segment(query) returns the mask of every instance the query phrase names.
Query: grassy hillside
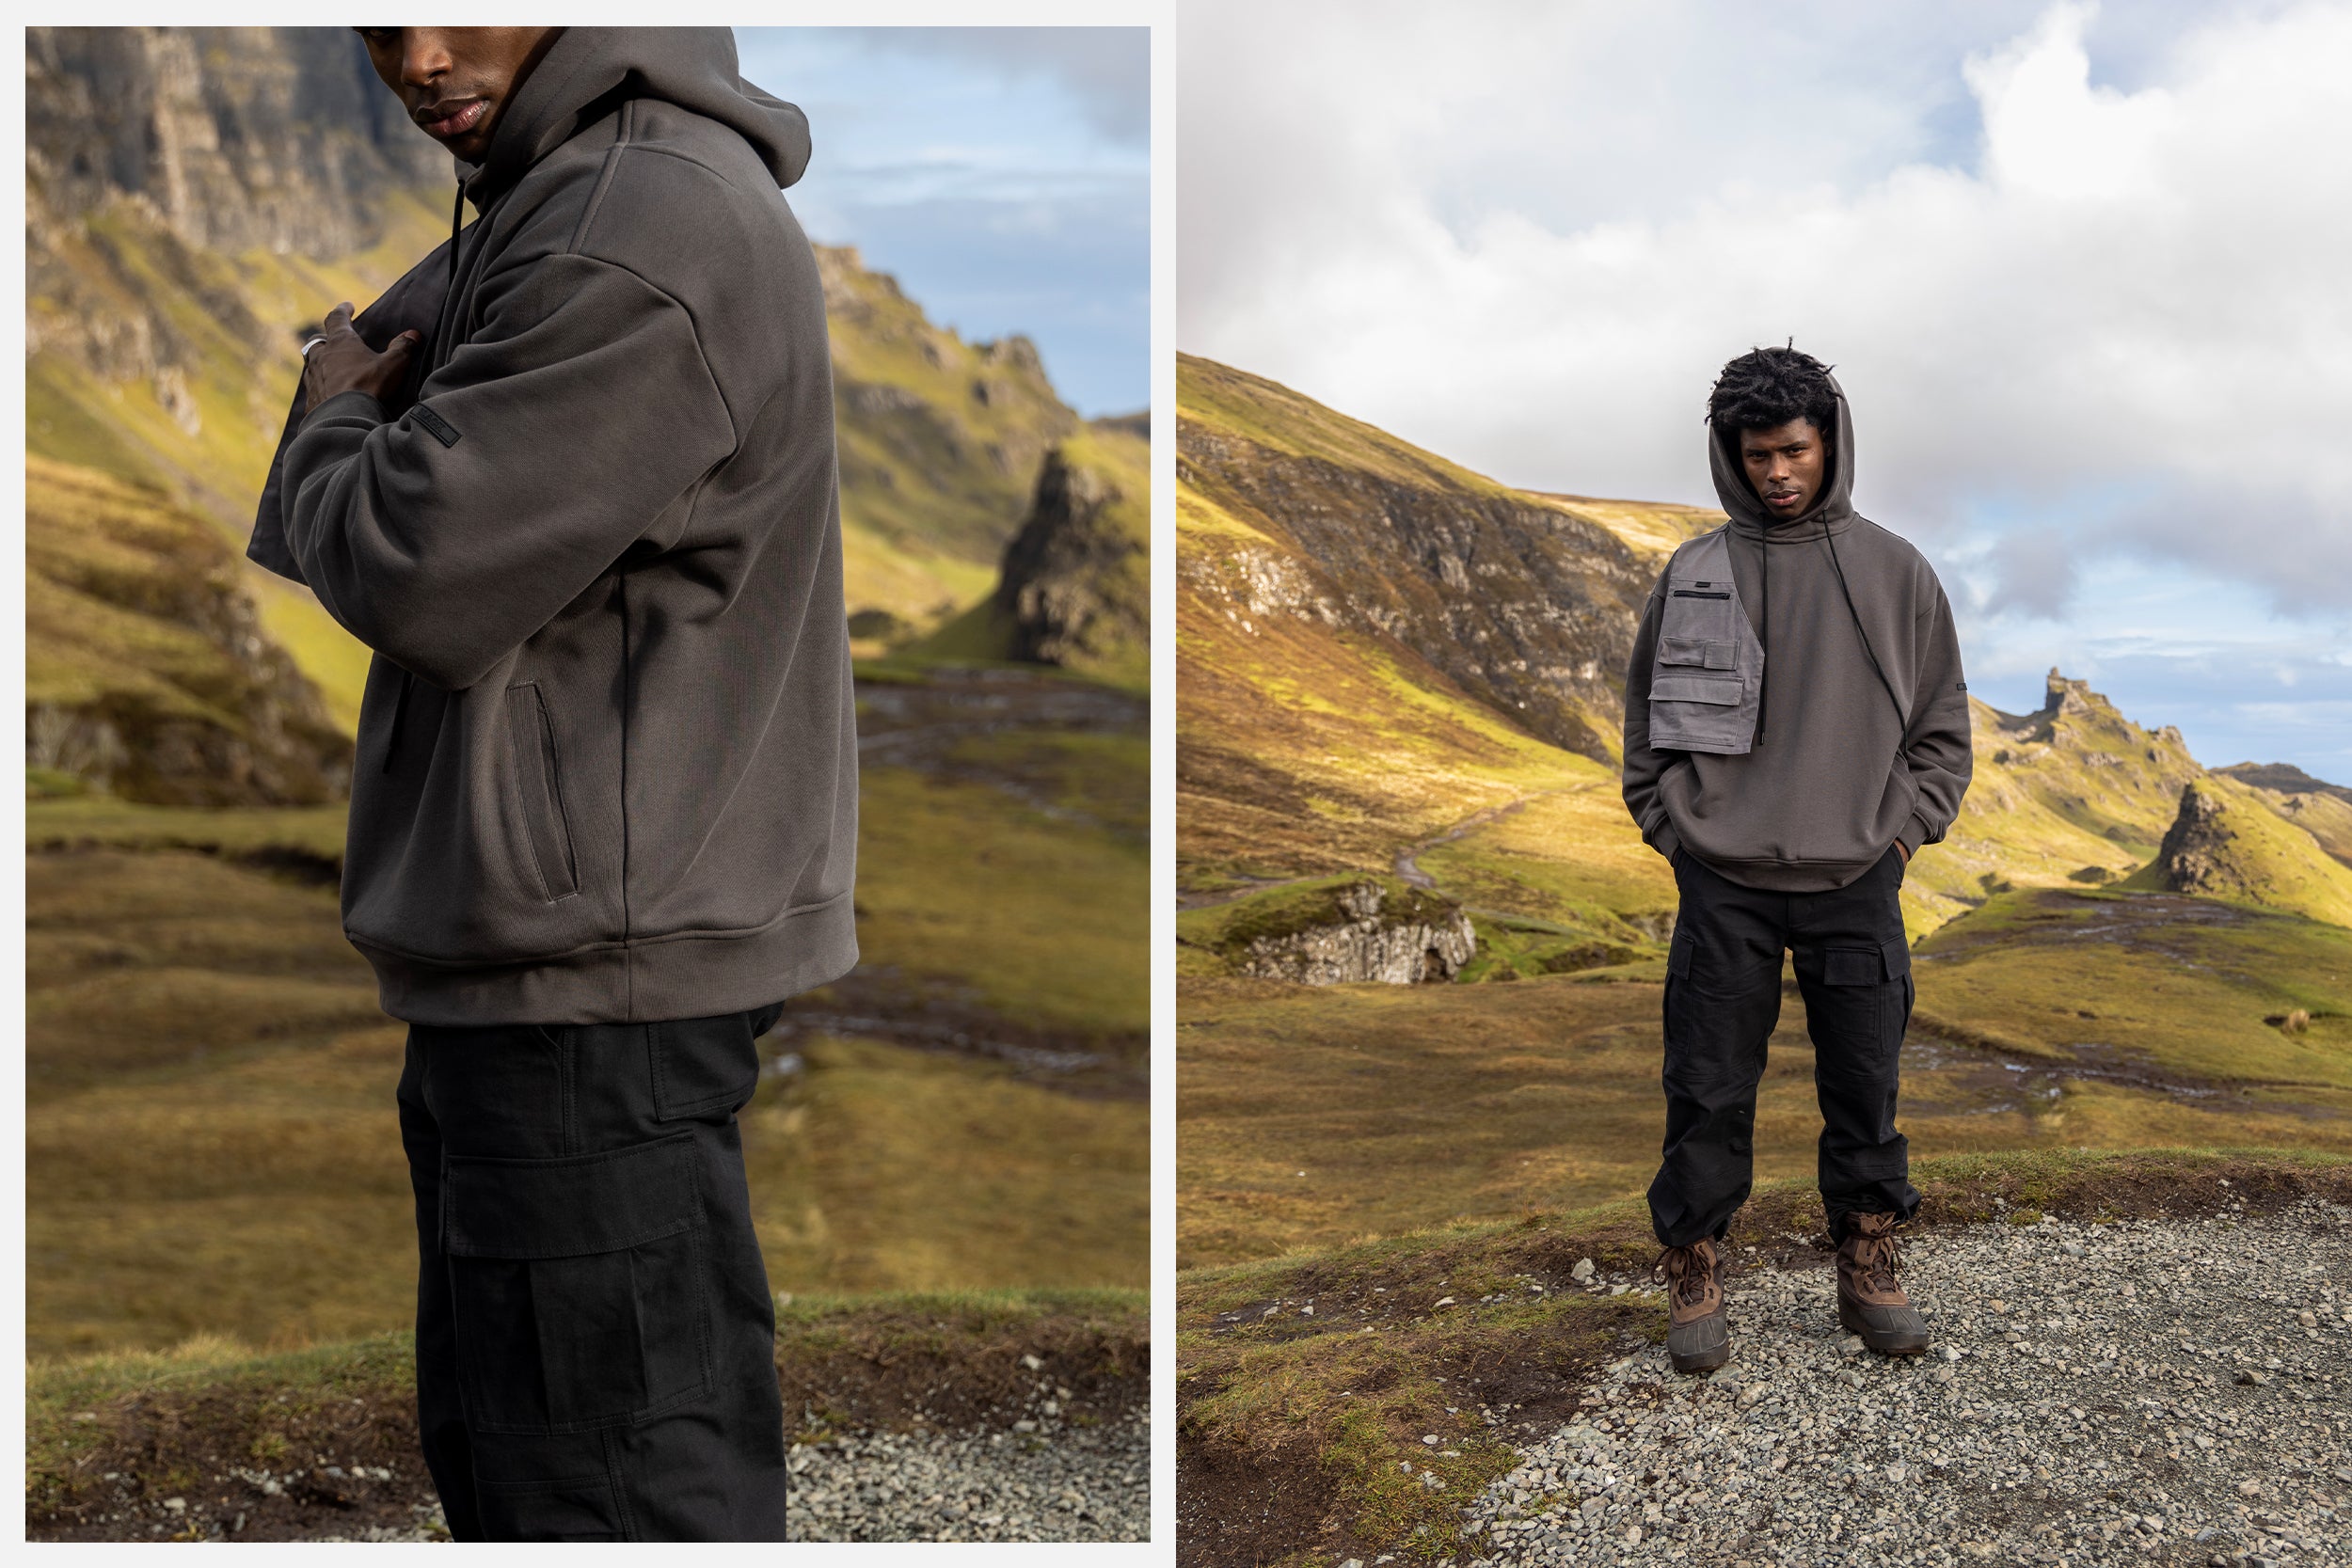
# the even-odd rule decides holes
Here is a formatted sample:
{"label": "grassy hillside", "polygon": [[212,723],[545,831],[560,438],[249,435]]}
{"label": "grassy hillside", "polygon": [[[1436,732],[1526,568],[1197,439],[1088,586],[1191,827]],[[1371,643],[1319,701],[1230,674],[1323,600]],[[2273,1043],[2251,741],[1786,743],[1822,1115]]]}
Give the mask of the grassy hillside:
{"label": "grassy hillside", "polygon": [[[391,1101],[405,1032],[377,1010],[372,975],[342,937],[333,878],[342,842],[342,810],[208,812],[80,799],[32,802],[27,815],[27,1343],[35,1356],[168,1345],[202,1333],[269,1347],[394,1330],[413,1306],[412,1213]],[[1014,724],[1006,733],[951,737],[921,766],[869,765],[864,775],[859,976],[806,997],[767,1046],[778,1066],[745,1116],[747,1155],[776,1288],[790,1291],[1142,1285],[1145,1277],[1147,1109],[1139,1091],[1147,990],[1143,739]],[[993,1056],[952,1042],[973,1034],[1020,1048]],[[1104,1065],[1054,1069],[1055,1052]]]}
{"label": "grassy hillside", "polygon": [[862,652],[872,653],[936,626],[984,598],[995,582],[998,559],[1027,512],[1040,463],[1053,444],[1078,430],[1078,419],[1057,397],[1030,343],[1020,337],[973,345],[930,322],[890,275],[867,271],[855,249],[821,246],[818,250],[832,337],[845,546],[845,594]]}
{"label": "grassy hillside", "polygon": [[2266,793],[2217,774],[2193,781],[2183,791],[2178,814],[2153,860],[2122,883],[2124,887],[2194,894],[2296,912],[2340,926],[2352,927],[2352,869],[2328,856],[2312,833],[2272,804]]}
{"label": "grassy hillside", "polygon": [[[372,210],[382,237],[358,255],[319,257],[262,248],[225,254],[188,245],[136,203],[116,203],[43,231],[43,274],[69,297],[28,296],[27,452],[154,488],[213,523],[240,554],[299,368],[298,343],[328,305],[349,298],[362,307],[448,235],[446,195],[438,190],[387,192]],[[971,345],[930,323],[888,276],[865,270],[854,250],[818,247],[834,353],[837,437],[842,467],[846,594],[863,652],[878,652],[984,599],[995,583],[997,558],[1023,520],[1042,453],[1079,423],[1057,398],[1025,339]],[[288,650],[346,732],[355,727],[368,655],[300,589],[240,561],[237,568],[271,638]],[[112,376],[94,369],[85,339],[113,322],[113,335],[154,344]]]}
{"label": "grassy hillside", "polygon": [[312,689],[261,627],[243,562],[215,529],[164,496],[86,468],[28,457],[25,477],[26,689],[30,762],[46,789],[103,788],[127,798],[178,804],[310,804],[337,797],[347,787],[352,747]]}

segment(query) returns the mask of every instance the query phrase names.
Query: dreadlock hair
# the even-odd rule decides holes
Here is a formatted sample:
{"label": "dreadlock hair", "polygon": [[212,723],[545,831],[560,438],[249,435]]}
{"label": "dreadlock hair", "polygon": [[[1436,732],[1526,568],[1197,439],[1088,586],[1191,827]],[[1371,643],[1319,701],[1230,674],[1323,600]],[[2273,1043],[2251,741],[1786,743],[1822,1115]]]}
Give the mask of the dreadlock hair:
{"label": "dreadlock hair", "polygon": [[1710,390],[1706,420],[1727,451],[1735,451],[1739,436],[1743,431],[1776,428],[1801,418],[1809,419],[1824,437],[1834,437],[1837,429],[1836,394],[1829,376],[1830,368],[1792,345],[1758,348],[1727,363]]}

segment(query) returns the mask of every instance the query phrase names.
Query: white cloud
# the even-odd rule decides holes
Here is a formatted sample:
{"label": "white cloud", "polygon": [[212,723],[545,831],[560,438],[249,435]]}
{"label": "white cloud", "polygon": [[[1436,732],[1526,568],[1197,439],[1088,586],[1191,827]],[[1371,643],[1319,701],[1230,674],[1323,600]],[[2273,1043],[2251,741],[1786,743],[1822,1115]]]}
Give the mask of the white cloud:
{"label": "white cloud", "polygon": [[[1708,499],[1699,409],[1724,358],[1786,338],[1835,363],[1856,408],[1859,505],[1940,555],[1987,555],[1999,581],[1984,607],[2052,616],[2097,586],[2096,561],[2122,555],[2254,584],[2275,608],[2333,618],[2352,610],[2352,467],[2338,454],[2352,422],[2352,5],[2122,8],[1891,8],[1802,4],[1776,24],[1745,7],[1282,7],[1193,0],[1180,36],[1181,344],[1277,379],[1511,483],[1581,492]],[[2113,32],[2131,69],[2121,82],[2091,46]]]}

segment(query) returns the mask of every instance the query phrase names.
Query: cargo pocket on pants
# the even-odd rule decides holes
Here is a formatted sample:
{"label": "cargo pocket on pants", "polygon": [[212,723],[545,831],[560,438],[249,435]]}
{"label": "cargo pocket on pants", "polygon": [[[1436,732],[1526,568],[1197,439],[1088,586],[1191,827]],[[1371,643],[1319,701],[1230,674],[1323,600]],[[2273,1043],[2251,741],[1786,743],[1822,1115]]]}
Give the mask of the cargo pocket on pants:
{"label": "cargo pocket on pants", "polygon": [[449,1262],[461,1389],[469,1428],[484,1432],[548,1435],[631,1423],[707,1393],[711,1387],[711,1307],[692,1134],[682,1134],[603,1154],[535,1161],[448,1156],[443,1178],[443,1238]]}
{"label": "cargo pocket on pants", "polygon": [[485,1533],[490,1540],[507,1542],[616,1542],[626,1539],[612,1482],[607,1476],[601,1475],[543,1481],[477,1483],[477,1495]]}

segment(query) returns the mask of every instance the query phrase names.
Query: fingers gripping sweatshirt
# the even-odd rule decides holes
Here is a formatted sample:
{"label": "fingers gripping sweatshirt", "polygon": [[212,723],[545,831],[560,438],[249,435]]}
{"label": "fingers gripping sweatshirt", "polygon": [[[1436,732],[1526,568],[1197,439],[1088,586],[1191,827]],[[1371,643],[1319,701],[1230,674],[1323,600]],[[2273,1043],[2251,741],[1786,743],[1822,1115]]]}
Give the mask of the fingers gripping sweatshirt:
{"label": "fingers gripping sweatshirt", "polygon": [[635,1022],[747,1010],[834,978],[852,966],[856,771],[826,327],[814,255],[780,193],[805,166],[808,143],[801,112],[741,82],[726,28],[566,28],[508,103],[481,166],[458,166],[479,219],[388,292],[356,325],[374,347],[409,325],[427,335],[417,384],[392,406],[353,391],[291,415],[247,554],[300,582],[374,655],[363,701],[342,888],[344,929],[376,970],[387,1012],[423,1023]]}
{"label": "fingers gripping sweatshirt", "polygon": [[[1774,519],[1749,487],[1735,450],[1709,433],[1710,467],[1727,524],[1679,547],[1645,603],[1627,673],[1623,796],[1646,842],[1670,858],[1678,846],[1738,883],[1769,891],[1809,892],[1843,887],[1877,863],[1896,840],[1909,852],[1940,840],[1957,814],[1971,776],[1970,719],[1958,641],[1948,603],[1931,567],[1914,546],[1851,510],[1854,440],[1842,391],[1829,469],[1817,500],[1797,519]],[[1684,711],[1710,718],[1700,705],[1652,698],[1703,696],[1709,682],[1723,685],[1721,713],[1742,698],[1756,716],[1718,751],[1652,747],[1653,723],[1682,736],[1692,732]],[[1742,617],[1757,654],[1735,657],[1720,626],[1700,618],[1729,610]],[[1707,578],[1705,562],[1726,555],[1732,582]],[[1716,669],[1708,669],[1708,636],[1712,632]]]}

